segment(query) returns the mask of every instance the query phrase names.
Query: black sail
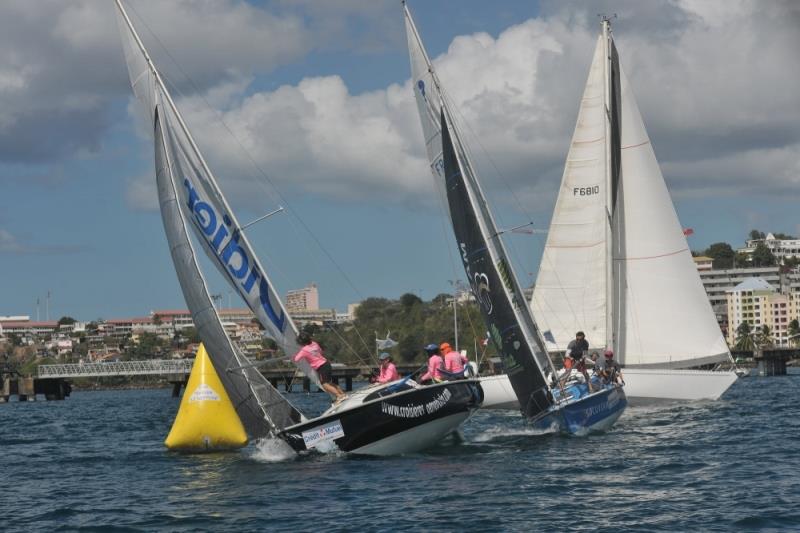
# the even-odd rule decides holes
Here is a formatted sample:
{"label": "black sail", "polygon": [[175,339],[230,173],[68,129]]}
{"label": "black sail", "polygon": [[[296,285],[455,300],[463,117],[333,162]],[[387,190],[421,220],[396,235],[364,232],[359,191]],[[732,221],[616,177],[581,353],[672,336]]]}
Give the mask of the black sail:
{"label": "black sail", "polygon": [[[536,327],[529,315],[526,303],[509,264],[490,216],[484,212],[486,204],[468,164],[463,164],[457,153],[450,134],[444,109],[441,110],[441,124],[445,186],[454,232],[468,280],[493,343],[502,357],[504,365],[524,415],[533,418],[545,411],[553,402],[543,371],[550,366],[545,350],[540,341]],[[526,321],[527,334],[521,325],[520,320]],[[489,244],[488,239],[497,239],[496,243]]]}

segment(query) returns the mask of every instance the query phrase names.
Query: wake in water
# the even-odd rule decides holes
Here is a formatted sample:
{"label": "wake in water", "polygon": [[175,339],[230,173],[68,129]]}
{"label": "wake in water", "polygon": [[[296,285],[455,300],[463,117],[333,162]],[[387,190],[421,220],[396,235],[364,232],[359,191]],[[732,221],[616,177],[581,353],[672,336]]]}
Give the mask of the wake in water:
{"label": "wake in water", "polygon": [[507,426],[494,426],[489,428],[472,438],[472,442],[480,442],[505,441],[528,437],[554,434],[558,433],[559,428],[556,424],[544,430],[529,427],[517,428],[510,428]]}
{"label": "wake in water", "polygon": [[250,457],[260,462],[280,462],[294,459],[298,456],[291,447],[282,439],[270,438],[265,438],[255,442],[254,450],[250,453]]}

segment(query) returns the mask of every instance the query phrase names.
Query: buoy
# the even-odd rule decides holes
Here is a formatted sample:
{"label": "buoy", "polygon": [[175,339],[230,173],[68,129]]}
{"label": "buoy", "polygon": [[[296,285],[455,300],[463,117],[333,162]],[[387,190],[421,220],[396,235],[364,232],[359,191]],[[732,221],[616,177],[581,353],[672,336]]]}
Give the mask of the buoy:
{"label": "buoy", "polygon": [[197,352],[194,363],[179,409],[172,427],[165,441],[166,447],[171,450],[190,452],[205,452],[230,450],[244,447],[248,442],[245,430],[229,398],[202,343]]}

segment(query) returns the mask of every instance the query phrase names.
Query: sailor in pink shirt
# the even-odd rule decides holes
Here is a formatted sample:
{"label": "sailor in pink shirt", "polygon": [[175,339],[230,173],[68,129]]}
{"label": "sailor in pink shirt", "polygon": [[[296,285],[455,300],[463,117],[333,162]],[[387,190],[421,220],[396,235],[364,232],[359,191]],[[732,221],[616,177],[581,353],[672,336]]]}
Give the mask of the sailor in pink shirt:
{"label": "sailor in pink shirt", "polygon": [[445,370],[452,374],[461,374],[464,370],[464,357],[458,352],[454,351],[448,343],[442,343],[440,347],[441,352],[445,354],[444,359]]}
{"label": "sailor in pink shirt", "polygon": [[420,382],[432,381],[437,382],[443,381],[443,377],[441,371],[444,367],[444,361],[439,354],[439,347],[434,344],[430,344],[425,347],[425,349],[429,356],[427,372],[420,378]]}
{"label": "sailor in pink shirt", "polygon": [[332,382],[332,369],[331,365],[324,356],[322,349],[318,343],[314,341],[309,333],[302,331],[297,335],[297,342],[301,345],[301,349],[293,357],[293,362],[299,362],[304,359],[318,375],[321,387],[333,397],[337,403],[344,399],[346,395],[338,385]]}
{"label": "sailor in pink shirt", "polygon": [[380,368],[380,373],[377,380],[378,383],[388,383],[399,379],[399,375],[395,365],[393,364],[390,353],[384,352],[380,354],[381,367]]}

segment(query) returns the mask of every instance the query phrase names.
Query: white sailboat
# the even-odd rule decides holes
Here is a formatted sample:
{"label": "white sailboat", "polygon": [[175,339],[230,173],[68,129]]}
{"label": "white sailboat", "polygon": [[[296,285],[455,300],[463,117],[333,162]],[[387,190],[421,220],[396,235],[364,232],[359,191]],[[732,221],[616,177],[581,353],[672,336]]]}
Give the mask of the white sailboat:
{"label": "white sailboat", "polygon": [[539,328],[526,302],[485,197],[442,92],[441,85],[423,47],[405,2],[404,8],[415,95],[433,175],[444,191],[459,252],[467,278],[492,342],[502,356],[512,388],[524,417],[537,429],[556,428],[564,433],[577,434],[610,428],[624,411],[627,401],[622,387],[614,383],[590,385],[585,383],[572,383],[565,387],[558,379]]}
{"label": "white sailboat", "polygon": [[[289,356],[297,351],[296,337],[298,330],[280,299],[205,161],[121,3],[117,0],[120,28],[133,91],[146,110],[154,133],[157,188],[162,218],[173,261],[185,300],[214,367],[250,438],[275,437],[282,439],[298,452],[332,443],[341,451],[377,455],[411,453],[432,445],[459,427],[482,403],[482,390],[477,380],[465,380],[422,387],[407,379],[358,391],[319,417],[308,420],[275,389],[230,340],[225,331],[212,301],[187,228],[191,226],[199,242],[225,279],[235,288],[270,336]],[[313,379],[317,379],[313,370],[306,366],[300,368]]]}
{"label": "white sailboat", "polygon": [[[585,88],[530,306],[544,328],[552,331],[558,350],[565,350],[577,331],[583,330],[592,346],[599,351],[611,346],[624,369],[627,395],[632,404],[656,400],[716,400],[738,379],[734,371],[697,370],[693,368],[733,362],[706,296],[629,83],[621,67],[608,20],[603,20]],[[485,405],[499,404],[503,399],[487,386]]]}

